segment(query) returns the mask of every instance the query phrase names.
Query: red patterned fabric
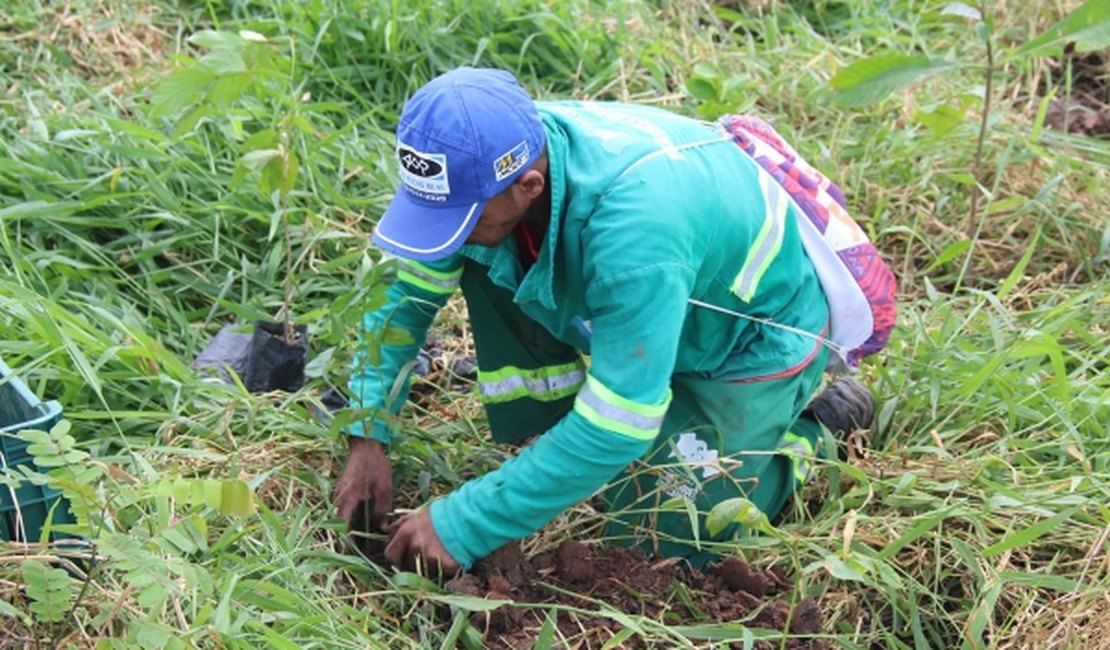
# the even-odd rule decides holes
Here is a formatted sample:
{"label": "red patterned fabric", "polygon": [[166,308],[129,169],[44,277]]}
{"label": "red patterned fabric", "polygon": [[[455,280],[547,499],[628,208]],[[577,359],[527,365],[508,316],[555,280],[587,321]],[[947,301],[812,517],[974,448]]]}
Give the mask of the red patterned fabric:
{"label": "red patterned fabric", "polygon": [[[863,357],[875,353],[887,344],[896,319],[895,278],[875,247],[847,212],[844,196],[839,187],[810,165],[763,120],[749,115],[727,115],[718,120],[733,137],[734,141],[781,185],[822,236],[822,241],[831,249],[863,293],[871,314],[871,335],[860,345],[847,350],[845,361],[850,368],[855,368]],[[832,301],[836,292],[827,291]]]}

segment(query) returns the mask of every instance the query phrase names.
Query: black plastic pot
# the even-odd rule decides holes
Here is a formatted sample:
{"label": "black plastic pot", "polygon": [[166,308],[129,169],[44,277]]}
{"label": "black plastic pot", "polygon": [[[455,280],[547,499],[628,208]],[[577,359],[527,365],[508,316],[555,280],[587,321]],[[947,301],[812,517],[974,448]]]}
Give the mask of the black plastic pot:
{"label": "black plastic pot", "polygon": [[251,393],[260,393],[278,390],[293,392],[301,388],[305,382],[304,370],[307,362],[308,348],[307,326],[301,325],[293,327],[294,339],[291,343],[284,338],[285,324],[257,321],[252,327],[239,324],[226,324],[194,361],[192,367],[219,377],[225,381],[231,381],[231,373],[235,373]]}

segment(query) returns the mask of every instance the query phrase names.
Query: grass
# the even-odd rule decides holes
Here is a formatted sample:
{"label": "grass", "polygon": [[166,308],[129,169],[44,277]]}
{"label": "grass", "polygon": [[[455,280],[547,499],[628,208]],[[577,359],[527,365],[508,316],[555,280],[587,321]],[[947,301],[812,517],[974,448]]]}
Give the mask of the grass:
{"label": "grass", "polygon": [[[1106,613],[1110,417],[1107,142],[1045,129],[1036,116],[1041,97],[1070,87],[1072,70],[1066,55],[998,58],[982,152],[977,154],[986,54],[967,23],[938,16],[944,2],[763,2],[390,2],[370,0],[26,3],[0,0],[0,355],[36,393],[63,403],[79,461],[56,434],[57,477],[81,514],[81,533],[95,541],[95,564],[52,576],[46,601],[27,597],[18,586],[46,581],[27,557],[66,554],[56,547],[0,545],[5,645],[93,647],[446,647],[474,640],[465,612],[483,604],[463,597],[448,613],[437,585],[348,556],[328,499],[345,450],[340,429],[317,418],[322,392],[345,381],[360,310],[383,284],[368,235],[395,188],[391,134],[404,98],[435,73],[462,63],[511,68],[537,96],[635,100],[709,118],[725,109],[760,112],[847,190],[850,206],[897,272],[902,300],[899,326],[887,351],[863,369],[882,406],[871,447],[850,463],[828,462],[774,536],[743,537],[734,548],[759,566],[790,566],[800,592],[819,595],[831,641],[843,648],[1095,648],[1110,636]],[[468,390],[442,383],[406,413],[406,437],[393,450],[399,504],[423,502],[511,453],[486,442],[481,412]],[[286,301],[286,269],[294,279],[292,318],[310,326],[314,363],[308,387],[295,394],[256,395],[197,377],[187,366],[222,324],[232,319],[276,318]],[[204,55],[188,37],[204,29],[258,31],[282,63],[272,80],[182,128],[183,111],[152,117],[150,106],[156,84]],[[828,79],[869,54],[918,52],[975,63],[857,108],[837,104]],[[294,186],[275,200],[252,173],[232,182],[253,133],[282,126],[294,112],[308,121],[311,131],[287,133],[301,168]],[[1079,4],[1039,0],[1018,7],[987,2],[996,50],[1005,56]],[[158,494],[155,485],[177,480],[245,480],[258,507],[247,517]],[[598,526],[600,516],[583,504],[525,542],[534,551]],[[632,619],[651,643],[708,647],[705,629]],[[960,118],[941,129],[930,119],[942,105]],[[972,219],[971,198],[976,181],[985,186]],[[439,330],[450,341],[454,312]]]}

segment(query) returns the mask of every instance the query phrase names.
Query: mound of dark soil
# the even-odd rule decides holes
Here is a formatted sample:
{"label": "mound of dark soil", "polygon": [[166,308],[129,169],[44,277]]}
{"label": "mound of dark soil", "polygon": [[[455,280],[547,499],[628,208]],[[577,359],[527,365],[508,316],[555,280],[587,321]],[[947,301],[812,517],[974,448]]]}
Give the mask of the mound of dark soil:
{"label": "mound of dark soil", "polygon": [[[649,558],[637,550],[608,547],[596,550],[578,542],[565,541],[556,550],[525,558],[518,544],[510,544],[475,565],[472,572],[457,576],[445,584],[448,590],[473,596],[532,604],[555,604],[596,611],[601,603],[624,614],[640,615],[671,625],[692,625],[716,623],[741,623],[751,628],[766,628],[800,635],[819,634],[822,630],[822,614],[817,602],[809,596],[792,603],[792,584],[779,575],[757,571],[737,557],[727,558],[703,571],[684,568],[674,561]],[[548,607],[515,607],[506,605],[489,612],[475,613],[470,622],[484,634],[490,648],[530,648],[542,628]],[[561,613],[556,622],[562,634],[576,639],[578,648],[599,648],[620,631],[622,625],[611,617]],[[822,639],[792,638],[783,645],[776,639],[774,647],[815,650],[831,647]],[[633,636],[619,647],[645,647],[646,641]]]}
{"label": "mound of dark soil", "polygon": [[1057,96],[1049,102],[1045,118],[1046,125],[1052,129],[1110,140],[1110,54],[1102,50],[1080,54],[1068,51],[1073,79],[1069,96]]}

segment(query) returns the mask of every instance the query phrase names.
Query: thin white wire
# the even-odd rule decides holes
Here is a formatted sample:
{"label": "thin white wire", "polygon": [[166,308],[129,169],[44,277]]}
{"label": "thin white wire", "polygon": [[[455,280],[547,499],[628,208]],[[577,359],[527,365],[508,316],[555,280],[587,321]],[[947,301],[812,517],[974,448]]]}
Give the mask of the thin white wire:
{"label": "thin white wire", "polygon": [[826,347],[836,354],[839,358],[846,361],[848,349],[823,336],[798,328],[778,323],[769,319],[756,317],[738,312],[716,305],[695,299],[689,297],[688,302],[693,305],[776,328],[791,332],[813,340]]}

